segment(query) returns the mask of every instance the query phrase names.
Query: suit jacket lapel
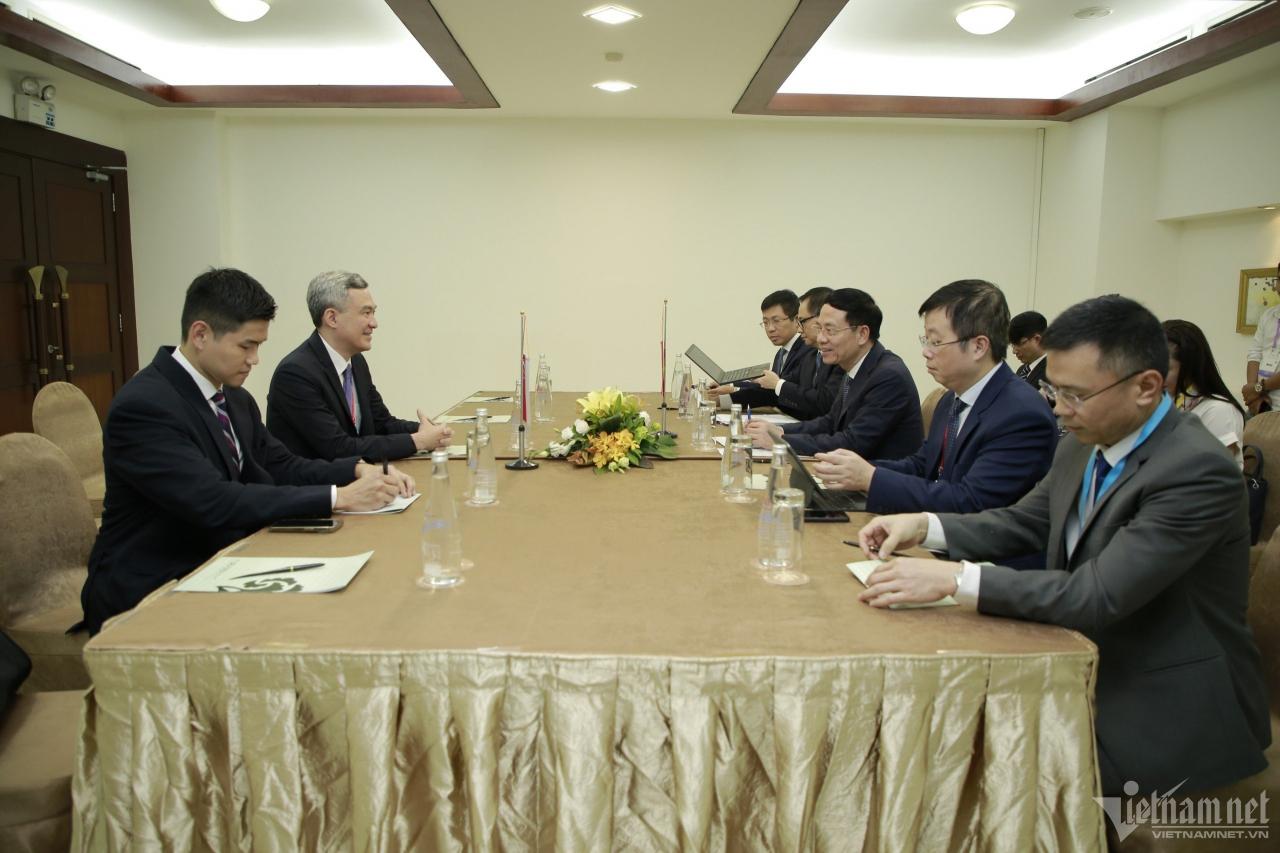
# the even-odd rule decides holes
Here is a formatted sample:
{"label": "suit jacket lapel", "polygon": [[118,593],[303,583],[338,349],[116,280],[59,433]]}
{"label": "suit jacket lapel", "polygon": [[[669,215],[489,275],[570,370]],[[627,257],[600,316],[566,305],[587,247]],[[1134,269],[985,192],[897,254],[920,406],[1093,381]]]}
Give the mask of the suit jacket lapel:
{"label": "suit jacket lapel", "polygon": [[1066,522],[1069,514],[1077,512],[1077,502],[1085,468],[1093,447],[1080,445],[1074,437],[1064,437],[1062,441],[1077,442],[1076,451],[1062,463],[1061,476],[1053,477],[1053,487],[1050,496],[1050,533],[1046,556],[1046,568],[1052,570],[1065,570],[1068,566],[1066,550]]}
{"label": "suit jacket lapel", "polygon": [[947,391],[939,400],[934,410],[935,414],[930,426],[930,434],[938,436],[937,440],[931,443],[925,469],[926,475],[931,478],[936,471],[942,450],[942,433],[945,428],[945,422],[949,417],[955,396],[953,392]]}
{"label": "suit jacket lapel", "polygon": [[353,383],[361,418],[360,427],[357,434],[363,436],[369,436],[375,433],[372,421],[372,412],[368,389],[372,384],[369,370],[366,362],[361,354],[356,354],[352,359],[352,369]]}
{"label": "suit jacket lapel", "polygon": [[966,418],[950,457],[954,461],[963,447],[979,429],[986,411],[994,402],[1009,381],[1020,381],[1005,364],[1000,364],[982,391]]}
{"label": "suit jacket lapel", "polygon": [[[172,358],[172,348],[162,347],[152,364],[170,383],[191,409],[196,419],[204,425],[231,479],[238,479],[240,471],[235,462],[230,446],[219,422],[211,409],[209,401],[203,398],[199,388],[189,374]],[[233,419],[233,430],[237,428]]]}
{"label": "suit jacket lapel", "polygon": [[[330,403],[339,420],[350,435],[355,436],[356,432],[348,410],[342,386],[324,343],[316,331],[308,340],[308,345],[330,394]],[[353,358],[353,382],[356,386],[357,405],[360,406],[358,383],[356,383],[356,372]]]}
{"label": "suit jacket lapel", "polygon": [[841,430],[849,417],[850,413],[856,406],[869,381],[869,377],[885,349],[877,341],[868,352],[850,384],[845,404],[836,427]]}

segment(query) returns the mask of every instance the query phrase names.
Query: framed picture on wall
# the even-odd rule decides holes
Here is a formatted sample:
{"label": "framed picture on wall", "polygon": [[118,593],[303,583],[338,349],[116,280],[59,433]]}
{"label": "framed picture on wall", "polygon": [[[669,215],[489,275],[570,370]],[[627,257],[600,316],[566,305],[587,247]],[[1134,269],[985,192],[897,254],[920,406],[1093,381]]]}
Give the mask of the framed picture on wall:
{"label": "framed picture on wall", "polygon": [[1276,293],[1277,277],[1277,269],[1273,268],[1245,269],[1240,271],[1237,321],[1237,333],[1254,334],[1260,315],[1268,308],[1280,302],[1280,294]]}

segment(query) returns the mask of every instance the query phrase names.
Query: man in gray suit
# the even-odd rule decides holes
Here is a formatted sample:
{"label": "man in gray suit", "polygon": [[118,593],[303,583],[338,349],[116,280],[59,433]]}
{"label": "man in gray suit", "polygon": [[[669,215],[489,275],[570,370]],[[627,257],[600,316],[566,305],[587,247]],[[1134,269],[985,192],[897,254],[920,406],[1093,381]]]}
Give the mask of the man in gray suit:
{"label": "man in gray suit", "polygon": [[[1162,387],[1169,360],[1157,318],[1133,300],[1113,295],[1088,300],[1063,312],[1044,333],[1051,397],[1069,436],[1060,440],[1050,473],[1016,505],[970,515],[916,514],[879,517],[860,532],[860,543],[870,558],[888,558],[896,549],[918,545],[945,549],[961,562],[891,558],[875,570],[861,599],[874,606],[933,601],[951,594],[983,613],[1055,624],[1080,631],[1097,644],[1099,655],[1096,725],[1103,793],[1117,796],[1130,779],[1144,792],[1164,792],[1182,783],[1181,794],[1223,785],[1263,770],[1270,737],[1268,709],[1257,649],[1247,624],[1249,526],[1246,496],[1237,465],[1198,420],[1173,408]],[[1036,550],[1046,551],[1047,569],[1026,572],[971,560],[1001,559]]]}

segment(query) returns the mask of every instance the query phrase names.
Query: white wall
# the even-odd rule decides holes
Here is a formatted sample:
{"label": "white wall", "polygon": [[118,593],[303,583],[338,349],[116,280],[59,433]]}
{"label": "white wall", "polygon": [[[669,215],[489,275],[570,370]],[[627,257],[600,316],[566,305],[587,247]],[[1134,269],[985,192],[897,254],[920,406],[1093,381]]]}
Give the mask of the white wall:
{"label": "white wall", "polygon": [[1280,203],[1280,88],[1280,70],[1273,70],[1227,88],[1222,88],[1171,106],[1165,113],[1162,145],[1159,152],[1161,178],[1155,214],[1164,220],[1255,208],[1261,205]]}
{"label": "white wall", "polygon": [[[438,410],[477,387],[508,387],[515,379],[518,310],[529,311],[531,349],[548,353],[558,388],[586,388],[612,384],[639,391],[657,388],[658,330],[662,298],[669,298],[672,351],[696,342],[730,367],[767,358],[771,351],[756,323],[761,296],[782,286],[801,291],[816,284],[863,287],[882,304],[887,318],[883,340],[913,367],[925,391],[933,385],[920,366],[916,309],[928,292],[956,277],[991,278],[1019,296],[1026,292],[1035,152],[1034,128],[924,127],[839,123],[474,120],[466,118],[362,118],[358,114],[307,118],[233,117],[225,124],[228,224],[222,259],[257,275],[283,306],[262,365],[249,381],[250,390],[264,396],[273,364],[310,331],[302,296],[309,277],[332,266],[357,270],[370,279],[383,322],[370,357],[379,386],[395,411]],[[148,229],[136,228],[138,254],[150,251]],[[205,261],[192,257],[193,274]]]}
{"label": "white wall", "polygon": [[14,118],[14,94],[22,77],[31,75],[54,83],[57,90],[56,100],[57,132],[120,149],[126,148],[125,124],[121,107],[123,97],[80,79],[45,63],[6,47],[0,46],[0,116]]}

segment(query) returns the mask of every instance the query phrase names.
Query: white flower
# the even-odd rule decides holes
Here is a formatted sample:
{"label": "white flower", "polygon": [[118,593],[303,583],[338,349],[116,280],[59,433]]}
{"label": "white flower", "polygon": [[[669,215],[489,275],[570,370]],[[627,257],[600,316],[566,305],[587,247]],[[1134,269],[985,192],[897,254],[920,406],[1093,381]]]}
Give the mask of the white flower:
{"label": "white flower", "polygon": [[568,444],[564,444],[553,442],[551,442],[548,448],[548,455],[554,458],[558,458],[566,456],[568,452]]}
{"label": "white flower", "polygon": [[[588,423],[583,419],[576,419],[573,426],[577,433],[581,435],[587,434],[589,427]],[[572,436],[565,436],[566,439]]]}
{"label": "white flower", "polygon": [[571,440],[574,436],[574,432],[572,427],[566,426],[561,432],[561,437],[563,441],[567,442]]}
{"label": "white flower", "polygon": [[646,426],[651,425],[651,419],[649,413],[646,411],[639,412],[639,416],[642,420]]}

